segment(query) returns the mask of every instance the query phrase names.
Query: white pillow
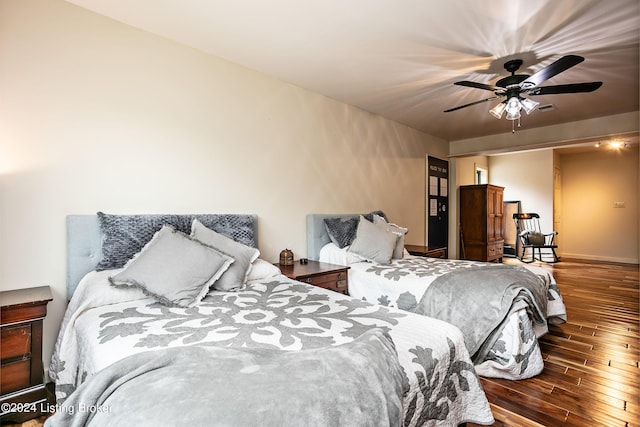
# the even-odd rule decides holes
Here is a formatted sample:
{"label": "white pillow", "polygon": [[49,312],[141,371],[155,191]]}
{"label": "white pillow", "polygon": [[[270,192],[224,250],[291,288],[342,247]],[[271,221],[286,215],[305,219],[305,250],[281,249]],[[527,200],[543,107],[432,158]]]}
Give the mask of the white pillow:
{"label": "white pillow", "polygon": [[319,261],[321,262],[347,266],[356,263],[363,262],[363,259],[355,254],[348,251],[348,246],[341,249],[335,243],[331,242],[322,247],[319,254]]}
{"label": "white pillow", "polygon": [[367,220],[362,216],[360,216],[356,236],[348,251],[354,253],[367,260],[382,264],[390,264],[396,244],[397,238],[396,234],[381,227],[375,225]]}
{"label": "white pillow", "polygon": [[191,232],[191,237],[232,257],[235,261],[214,284],[215,290],[228,291],[237,291],[243,287],[252,264],[258,257],[260,253],[258,249],[241,244],[226,236],[208,228],[195,218],[192,223]]}
{"label": "white pillow", "polygon": [[264,280],[278,275],[282,274],[279,268],[273,264],[265,260],[259,258],[254,261],[247,277],[247,282],[252,281]]}
{"label": "white pillow", "polygon": [[164,303],[186,307],[191,307],[199,303],[208,292],[211,285],[218,280],[234,261],[232,258],[176,230],[172,226],[165,225],[160,229],[138,254],[127,263],[121,271],[108,279],[113,286],[133,287],[140,288],[144,293],[155,297]]}
{"label": "white pillow", "polygon": [[393,252],[392,259],[402,259],[404,256],[404,250],[405,236],[408,231],[408,229],[397,225],[392,223],[388,223],[384,218],[378,215],[374,215],[373,219],[374,219],[373,223],[384,228],[388,231],[393,232],[397,237],[396,244]]}

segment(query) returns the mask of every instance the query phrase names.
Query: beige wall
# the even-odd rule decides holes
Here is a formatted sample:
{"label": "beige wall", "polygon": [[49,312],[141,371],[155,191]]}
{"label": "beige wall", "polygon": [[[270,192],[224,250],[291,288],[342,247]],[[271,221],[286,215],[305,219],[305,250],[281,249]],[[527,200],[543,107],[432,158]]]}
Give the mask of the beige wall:
{"label": "beige wall", "polygon": [[450,184],[452,189],[449,195],[449,210],[450,214],[449,221],[449,238],[448,257],[456,259],[459,257],[459,248],[460,244],[459,233],[460,212],[458,206],[458,188],[462,185],[471,185],[475,184],[475,171],[476,165],[488,168],[489,161],[487,156],[472,156],[468,157],[451,158],[450,161]]}
{"label": "beige wall", "polygon": [[[601,151],[578,154],[560,155],[560,162],[562,173],[562,252],[565,257],[631,263],[638,263],[638,220],[639,216],[638,199],[640,193],[639,184],[639,155],[637,146],[633,149],[625,149],[618,152],[603,148]],[[624,202],[625,208],[614,208],[616,202]]]}
{"label": "beige wall", "polygon": [[429,154],[446,159],[449,144],[409,128],[108,19],[59,0],[0,0],[0,290],[48,284],[53,287],[54,299],[45,322],[45,361],[49,358],[65,306],[65,215],[72,213],[211,213],[258,213],[262,257],[272,262],[286,246],[298,256],[306,254],[305,217],[310,212],[359,212],[383,208],[393,221],[410,228],[407,243],[424,243],[424,157]]}
{"label": "beige wall", "polygon": [[544,230],[552,230],[553,226],[553,150],[540,150],[507,155],[489,156],[489,183],[505,187],[504,194],[504,200],[520,200],[522,212],[535,212],[539,214],[541,225]]}
{"label": "beige wall", "polygon": [[[560,232],[556,239],[559,255],[570,258],[630,263],[638,263],[639,232],[638,227],[638,200],[639,194],[638,151],[637,147],[616,152],[604,149],[598,152],[560,155],[550,149],[494,156],[489,156],[490,174],[490,183],[505,187],[505,200],[522,200],[522,211],[540,213],[543,230],[554,230]],[[625,208],[614,208],[614,202],[625,202]],[[554,187],[554,173],[557,180]]]}
{"label": "beige wall", "polygon": [[476,177],[475,172],[476,167],[483,167],[488,169],[489,165],[489,156],[471,156],[469,157],[462,157],[457,159],[457,173],[456,177],[458,185],[474,185]]}

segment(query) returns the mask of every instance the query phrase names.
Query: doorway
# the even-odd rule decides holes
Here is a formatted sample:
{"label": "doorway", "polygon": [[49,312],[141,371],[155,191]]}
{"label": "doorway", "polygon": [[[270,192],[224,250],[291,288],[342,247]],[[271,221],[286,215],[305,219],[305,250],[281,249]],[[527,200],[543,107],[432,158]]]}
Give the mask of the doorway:
{"label": "doorway", "polygon": [[427,246],[430,248],[447,248],[448,244],[448,176],[449,164],[447,160],[443,160],[432,156],[428,156],[427,163],[427,202],[426,207],[427,225]]}
{"label": "doorway", "polygon": [[521,250],[520,244],[521,246],[520,240],[517,235],[516,226],[513,217],[513,213],[521,213],[521,201],[503,201],[503,226],[504,246],[503,255],[506,257],[517,257]]}

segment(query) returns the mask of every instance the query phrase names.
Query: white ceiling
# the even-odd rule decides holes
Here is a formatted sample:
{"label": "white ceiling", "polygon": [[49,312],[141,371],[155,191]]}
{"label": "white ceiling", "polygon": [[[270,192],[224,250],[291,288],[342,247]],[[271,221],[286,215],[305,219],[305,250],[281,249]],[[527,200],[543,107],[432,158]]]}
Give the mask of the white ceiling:
{"label": "white ceiling", "polygon": [[487,111],[499,101],[491,101],[448,113],[443,110],[493,96],[490,91],[453,85],[454,81],[469,80],[492,84],[500,77],[508,74],[502,67],[506,60],[520,58],[525,62],[519,73],[531,74],[567,54],[584,56],[585,61],[547,81],[543,85],[602,81],[604,86],[592,93],[547,95],[534,97],[542,105],[553,104],[553,111],[536,111],[522,117],[522,128],[530,128],[639,110],[640,0],[249,0],[67,0],[72,3],[133,26],[185,44],[282,80],[380,115],[450,141],[511,131],[511,121],[494,119]]}

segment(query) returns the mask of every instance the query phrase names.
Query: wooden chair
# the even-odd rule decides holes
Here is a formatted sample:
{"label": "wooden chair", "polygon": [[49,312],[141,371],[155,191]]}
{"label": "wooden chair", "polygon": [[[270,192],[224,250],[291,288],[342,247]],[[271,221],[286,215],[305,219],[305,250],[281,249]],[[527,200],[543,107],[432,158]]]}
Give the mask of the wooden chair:
{"label": "wooden chair", "polygon": [[[522,252],[518,257],[522,262],[529,263],[534,262],[536,259],[543,262],[553,263],[560,262],[555,250],[557,246],[554,242],[554,237],[558,234],[555,230],[550,233],[543,233],[540,226],[538,213],[514,213],[513,217],[516,227],[516,232],[522,247]],[[528,247],[531,251],[531,256],[530,260],[525,260],[525,254]],[[543,250],[545,250],[545,257],[543,260]]]}

